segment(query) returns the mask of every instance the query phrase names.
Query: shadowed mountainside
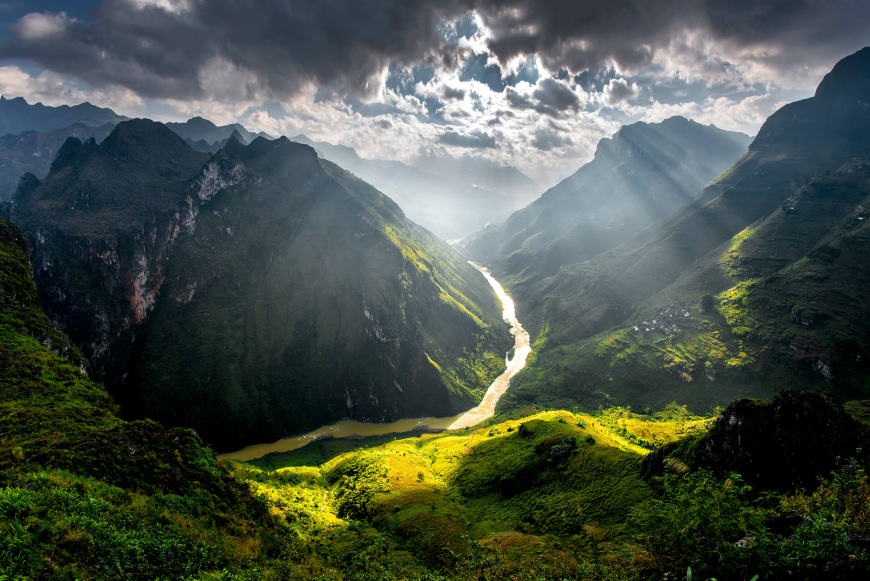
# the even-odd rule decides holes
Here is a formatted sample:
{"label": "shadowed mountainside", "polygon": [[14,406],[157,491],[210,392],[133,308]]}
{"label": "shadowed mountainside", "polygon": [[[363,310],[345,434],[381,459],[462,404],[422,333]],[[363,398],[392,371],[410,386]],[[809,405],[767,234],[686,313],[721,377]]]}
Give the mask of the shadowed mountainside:
{"label": "shadowed mountainside", "polygon": [[50,314],[81,346],[129,414],[163,419],[167,424],[192,426],[215,447],[225,450],[306,430],[346,417],[371,421],[389,421],[413,415],[450,415],[474,406],[504,366],[503,355],[511,343],[500,305],[485,279],[444,243],[406,219],[399,207],[372,187],[318,156],[309,146],[260,138],[246,146],[233,139],[216,156],[196,152],[160,123],[138,120],[120,124],[104,142],[67,140],[45,180],[25,177],[15,199],[15,218],[32,242],[37,285]]}

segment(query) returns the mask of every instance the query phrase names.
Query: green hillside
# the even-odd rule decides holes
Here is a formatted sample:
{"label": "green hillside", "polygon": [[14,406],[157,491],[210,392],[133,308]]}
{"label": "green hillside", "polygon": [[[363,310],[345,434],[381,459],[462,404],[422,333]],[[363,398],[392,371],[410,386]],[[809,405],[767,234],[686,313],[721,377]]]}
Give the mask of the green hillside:
{"label": "green hillside", "polygon": [[870,152],[870,116],[857,99],[867,99],[870,48],[842,60],[821,84],[816,97],[786,106],[770,117],[745,156],[705,187],[694,199],[665,220],[587,262],[562,267],[557,274],[527,289],[516,289],[520,315],[537,340],[536,360],[516,379],[505,405],[539,402],[559,406],[614,404],[659,408],[674,399],[700,412],[740,397],[770,397],[774,392],[791,387],[828,392],[843,401],[864,398],[867,392],[866,277],[864,207],[868,193],[867,156]]}

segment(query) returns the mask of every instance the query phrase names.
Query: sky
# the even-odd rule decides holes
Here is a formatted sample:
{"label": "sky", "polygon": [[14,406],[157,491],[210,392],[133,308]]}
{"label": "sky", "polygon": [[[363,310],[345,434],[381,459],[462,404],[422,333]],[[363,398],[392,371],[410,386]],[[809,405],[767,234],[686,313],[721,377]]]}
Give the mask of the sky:
{"label": "sky", "polygon": [[29,0],[0,0],[0,93],[50,105],[90,102],[128,116],[180,122],[198,114],[219,124],[238,122],[252,130],[291,137],[303,133],[312,139],[353,146],[364,157],[419,163],[429,158],[475,158],[484,164],[515,166],[546,188],[593,158],[598,139],[612,135],[622,124],[659,121],[677,115],[754,136],[766,118],[783,104],[811,96],[826,72],[840,59],[870,44],[870,0]]}

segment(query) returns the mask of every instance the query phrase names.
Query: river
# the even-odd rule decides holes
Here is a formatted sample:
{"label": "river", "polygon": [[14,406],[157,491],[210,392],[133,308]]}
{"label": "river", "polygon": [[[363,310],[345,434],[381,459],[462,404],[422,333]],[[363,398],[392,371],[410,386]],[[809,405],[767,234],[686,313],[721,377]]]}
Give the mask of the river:
{"label": "river", "polygon": [[473,426],[493,416],[497,403],[508,388],[512,378],[524,368],[527,358],[531,351],[530,337],[517,319],[513,301],[485,267],[469,262],[483,274],[502,302],[504,320],[511,325],[510,333],[515,337],[514,355],[512,359],[506,361],[507,368],[489,387],[483,399],[478,406],[455,416],[440,418],[427,417],[412,419],[405,419],[390,423],[368,423],[351,420],[344,420],[328,426],[324,426],[306,434],[292,438],[284,438],[275,442],[251,445],[235,452],[218,455],[218,459],[232,459],[242,461],[254,460],[272,452],[285,452],[294,450],[323,437],[362,437],[407,432],[415,429],[452,430]]}

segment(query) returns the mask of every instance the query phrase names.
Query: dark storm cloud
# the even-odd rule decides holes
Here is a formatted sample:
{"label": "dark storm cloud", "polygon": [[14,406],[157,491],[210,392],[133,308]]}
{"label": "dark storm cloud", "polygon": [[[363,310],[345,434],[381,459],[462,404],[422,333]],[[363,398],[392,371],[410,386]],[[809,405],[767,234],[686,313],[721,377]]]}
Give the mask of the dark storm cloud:
{"label": "dark storm cloud", "polygon": [[633,98],[637,96],[637,92],[636,87],[631,87],[625,79],[615,78],[610,80],[609,84],[605,86],[604,91],[606,100],[608,104],[613,105]]}
{"label": "dark storm cloud", "polygon": [[116,84],[127,86],[143,96],[194,98],[204,96],[198,73],[215,56],[253,74],[257,80],[247,91],[265,89],[277,96],[291,95],[309,80],[324,88],[341,84],[347,92],[359,95],[371,94],[383,69],[393,62],[408,64],[423,61],[437,49],[437,58],[451,57],[455,51],[446,47],[437,29],[438,18],[460,16],[468,11],[453,0],[430,0],[423,2],[364,0],[196,0],[188,3],[189,10],[175,13],[151,6],[142,9],[131,0],[106,0],[94,13],[92,23],[70,22],[56,34],[31,35],[19,24],[14,37],[0,43],[0,58],[27,58],[52,70],[71,74],[97,86]]}
{"label": "dark storm cloud", "polygon": [[566,110],[578,110],[581,104],[578,96],[564,83],[551,78],[546,78],[540,82],[530,96],[524,95],[512,87],[506,87],[505,94],[508,102],[514,109],[532,109],[539,113],[555,117],[561,117]]}
{"label": "dark storm cloud", "polygon": [[534,147],[543,151],[547,151],[567,145],[573,145],[573,141],[568,137],[562,137],[557,132],[544,129],[536,131],[534,137],[531,142]]}
{"label": "dark storm cloud", "polygon": [[443,144],[469,148],[476,148],[483,149],[496,147],[496,141],[494,137],[483,131],[478,131],[467,133],[461,133],[452,129],[449,129],[439,136],[438,141]]}
{"label": "dark storm cloud", "polygon": [[[464,54],[441,36],[439,22],[463,18],[474,9],[497,35],[488,46],[503,64],[515,56],[537,54],[551,71],[563,69],[576,74],[612,61],[625,71],[648,65],[658,49],[693,30],[738,49],[748,49],[758,59],[782,71],[799,63],[822,62],[870,43],[870,3],[865,0],[555,0],[301,0],[193,0],[176,4],[190,8],[176,13],[153,7],[140,8],[131,0],[105,0],[88,23],[69,21],[51,33],[32,34],[35,29],[19,24],[11,30],[13,37],[0,42],[0,58],[30,59],[53,71],[71,74],[97,86],[116,84],[131,88],[141,95],[187,99],[210,95],[215,89],[201,86],[200,72],[216,56],[252,77],[235,90],[251,95],[259,91],[278,97],[290,96],[307,82],[357,96],[370,95],[379,85],[382,73],[390,64],[441,63],[450,66]],[[557,93],[535,96],[531,107],[546,107],[551,114],[566,110]]]}
{"label": "dark storm cloud", "polygon": [[[659,0],[604,0],[600,1],[566,0],[492,0],[481,2],[480,9],[488,25],[499,31],[498,37],[488,45],[503,63],[518,55],[538,54],[550,70],[566,69],[576,73],[595,68],[602,63],[613,60],[623,70],[634,70],[650,63],[657,48],[663,47],[689,30],[701,31],[709,38],[726,42],[737,48],[758,48],[771,65],[785,67],[809,59],[843,55],[844,50],[855,50],[870,41],[870,2],[863,0]],[[505,10],[519,6],[519,10]]]}
{"label": "dark storm cloud", "polygon": [[537,100],[539,104],[557,111],[576,110],[580,107],[580,101],[577,95],[564,83],[551,78],[546,78],[539,83],[536,89],[533,93],[533,97]]}
{"label": "dark storm cloud", "polygon": [[443,98],[450,100],[461,100],[465,98],[466,92],[464,89],[445,86],[443,92]]}

